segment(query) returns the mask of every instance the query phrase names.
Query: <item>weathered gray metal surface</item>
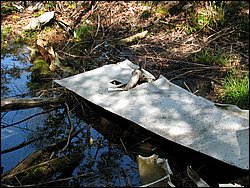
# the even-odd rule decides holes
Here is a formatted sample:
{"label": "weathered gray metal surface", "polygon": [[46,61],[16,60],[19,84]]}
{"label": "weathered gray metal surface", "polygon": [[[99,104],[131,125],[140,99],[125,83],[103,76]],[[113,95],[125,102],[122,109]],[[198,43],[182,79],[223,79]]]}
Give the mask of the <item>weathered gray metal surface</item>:
{"label": "weathered gray metal surface", "polygon": [[127,91],[111,91],[107,88],[117,87],[109,82],[116,80],[125,83],[129,80],[131,73],[137,66],[126,60],[117,64],[111,64],[80,74],[60,80],[54,81],[99,106],[122,117],[132,121],[145,128],[167,139],[225,162],[243,169],[249,169],[249,111],[240,109],[233,105],[222,105],[216,104],[204,98],[199,97],[172,83],[162,76],[150,83],[144,83],[133,88]]}

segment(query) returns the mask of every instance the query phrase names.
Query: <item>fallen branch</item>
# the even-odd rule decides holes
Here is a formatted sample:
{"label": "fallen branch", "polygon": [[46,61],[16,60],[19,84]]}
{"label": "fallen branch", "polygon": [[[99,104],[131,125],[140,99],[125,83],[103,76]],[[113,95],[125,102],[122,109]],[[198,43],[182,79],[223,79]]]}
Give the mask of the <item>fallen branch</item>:
{"label": "fallen branch", "polygon": [[148,33],[147,29],[146,31],[139,33],[136,34],[126,38],[122,39],[118,41],[118,44],[122,44],[120,45],[125,44],[126,44],[134,41],[140,39],[145,38],[147,33]]}
{"label": "fallen branch", "polygon": [[39,139],[40,138],[35,138],[26,142],[25,141],[18,145],[11,148],[6,149],[2,151],[1,150],[1,155],[9,152],[17,150],[27,145],[28,145],[33,142]]}
{"label": "fallen branch", "polygon": [[55,110],[57,108],[54,108],[48,111],[38,113],[30,116],[24,119],[14,123],[3,126],[1,126],[1,128],[5,128],[16,125],[17,124],[19,124],[30,119],[39,115],[45,114]]}
{"label": "fallen branch", "polygon": [[61,150],[64,151],[66,149],[69,144],[72,137],[71,136],[71,135],[74,130],[74,126],[71,120],[69,112],[69,108],[66,102],[64,103],[66,107],[67,112],[66,110],[67,114],[68,120],[71,127],[68,137],[67,142],[63,149]]}
{"label": "fallen branch", "polygon": [[41,106],[46,106],[54,104],[62,104],[65,100],[61,98],[7,98],[5,99],[1,99],[1,112],[14,110],[31,108]]}
{"label": "fallen branch", "polygon": [[[34,162],[38,160],[38,156],[39,157],[46,152],[46,153],[50,153],[62,148],[63,148],[68,139],[64,139],[56,143],[52,144],[48,147],[45,148],[41,150],[39,150],[33,153],[26,158],[18,165],[12,170],[7,174],[3,176],[1,182],[6,181],[15,181],[11,178],[15,178],[15,176],[19,176],[24,173],[32,171],[34,168],[43,166],[46,170],[46,174],[50,174],[54,171],[53,167],[58,166],[58,168],[56,168],[56,172],[59,168],[61,172],[65,167],[66,169],[67,163],[70,167],[74,162],[75,161],[79,161],[82,157],[80,153],[71,153],[73,154],[67,157],[57,158],[57,159],[44,162],[38,164],[33,166]],[[70,140],[83,130],[83,128],[82,128],[70,134]],[[27,176],[22,179],[23,180],[30,177]],[[61,164],[65,164],[63,166],[59,165]]]}

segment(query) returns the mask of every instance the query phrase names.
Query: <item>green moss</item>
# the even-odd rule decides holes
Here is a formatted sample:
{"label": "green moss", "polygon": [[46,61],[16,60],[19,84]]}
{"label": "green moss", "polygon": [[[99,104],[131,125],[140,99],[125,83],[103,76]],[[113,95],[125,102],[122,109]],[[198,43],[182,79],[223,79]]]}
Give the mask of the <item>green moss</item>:
{"label": "green moss", "polygon": [[37,76],[38,76],[50,74],[51,71],[50,71],[48,63],[42,59],[38,57],[39,58],[37,58],[33,61],[33,65],[31,69],[31,70],[34,74],[35,71],[36,75]]}
{"label": "green moss", "polygon": [[24,42],[25,40],[25,43],[31,44],[35,42],[37,37],[38,31],[34,30],[30,30],[28,31],[22,31],[23,39]]}
{"label": "green moss", "polygon": [[168,9],[166,7],[162,6],[157,6],[155,12],[160,15],[162,16],[166,16],[168,13]]}
{"label": "green moss", "polygon": [[40,177],[46,174],[47,170],[47,168],[42,166],[40,167],[35,168],[33,171],[32,170],[30,175],[34,177]]}
{"label": "green moss", "polygon": [[88,24],[85,24],[81,26],[76,30],[75,35],[75,39],[78,41],[83,40],[91,34],[94,28],[92,25]]}

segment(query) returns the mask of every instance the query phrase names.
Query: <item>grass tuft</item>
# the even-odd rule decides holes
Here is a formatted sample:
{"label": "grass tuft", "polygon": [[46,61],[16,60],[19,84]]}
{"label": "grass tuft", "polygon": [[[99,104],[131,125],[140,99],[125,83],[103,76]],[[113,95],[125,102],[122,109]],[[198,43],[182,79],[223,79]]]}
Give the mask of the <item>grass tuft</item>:
{"label": "grass tuft", "polygon": [[224,94],[222,97],[222,101],[228,103],[236,105],[242,109],[249,109],[249,76],[248,74],[241,77],[237,76],[236,69],[233,70],[233,71],[229,73],[223,81],[223,88],[225,93]]}
{"label": "grass tuft", "polygon": [[226,50],[218,49],[206,48],[199,52],[194,59],[194,61],[199,62],[207,63],[215,65],[230,66],[231,62],[236,61],[237,59],[237,58],[234,54],[224,51]]}

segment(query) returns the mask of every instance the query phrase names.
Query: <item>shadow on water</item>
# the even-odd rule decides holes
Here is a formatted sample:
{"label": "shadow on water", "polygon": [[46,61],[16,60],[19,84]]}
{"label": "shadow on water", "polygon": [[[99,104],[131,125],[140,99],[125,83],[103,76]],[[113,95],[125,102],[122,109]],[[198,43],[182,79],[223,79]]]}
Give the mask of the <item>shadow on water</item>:
{"label": "shadow on water", "polygon": [[[134,159],[125,152],[122,146],[113,143],[87,123],[81,118],[66,110],[65,105],[60,106],[40,107],[18,110],[14,110],[5,112],[1,112],[1,165],[5,174],[9,172],[28,156],[36,151],[45,149],[61,140],[67,139],[72,127],[79,132],[64,149],[60,149],[50,153],[49,156],[43,156],[45,161],[70,155],[73,153],[80,153],[80,158],[69,166],[65,166],[65,170],[53,173],[52,180],[64,178],[67,179],[55,183],[51,182],[51,185],[55,184],[61,186],[136,186],[141,185],[137,165]],[[35,97],[34,92],[30,90],[31,80],[31,76],[30,67],[33,65],[27,60],[21,62],[14,56],[7,54],[1,58],[1,98],[13,97],[18,98]],[[29,144],[9,152],[2,152],[7,149],[12,148],[30,140],[34,140]],[[38,180],[26,180],[30,184],[34,183]],[[43,161],[35,161],[38,164]],[[65,178],[73,176],[74,178]]]}

